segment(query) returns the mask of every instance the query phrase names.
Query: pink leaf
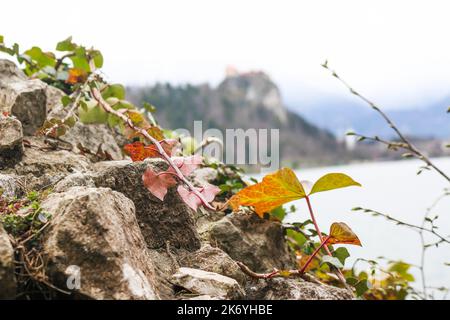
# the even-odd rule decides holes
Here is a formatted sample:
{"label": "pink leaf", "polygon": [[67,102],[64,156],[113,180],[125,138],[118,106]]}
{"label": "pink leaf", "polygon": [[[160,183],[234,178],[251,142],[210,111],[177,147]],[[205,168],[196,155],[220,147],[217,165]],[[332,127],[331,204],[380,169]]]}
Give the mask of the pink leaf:
{"label": "pink leaf", "polygon": [[177,190],[183,201],[191,208],[195,211],[197,211],[199,205],[201,205],[201,201],[195,194],[188,190],[183,186],[179,185]]}
{"label": "pink leaf", "polygon": [[175,185],[176,181],[171,173],[167,172],[162,172],[158,173],[154,172],[151,168],[148,168],[143,175],[142,178],[144,185],[154,196],[163,201],[166,194],[167,194],[168,188]]}
{"label": "pink leaf", "polygon": [[[192,155],[194,156],[184,157],[176,157],[172,158],[174,163],[180,170],[183,174],[183,175],[187,176],[193,172],[196,169],[203,163],[203,159],[201,156],[197,155]],[[173,171],[173,168],[168,169]]]}
{"label": "pink leaf", "polygon": [[206,184],[203,188],[201,192],[200,192],[203,196],[205,200],[209,203],[213,201],[216,195],[221,191],[220,188],[214,185],[208,184]]}

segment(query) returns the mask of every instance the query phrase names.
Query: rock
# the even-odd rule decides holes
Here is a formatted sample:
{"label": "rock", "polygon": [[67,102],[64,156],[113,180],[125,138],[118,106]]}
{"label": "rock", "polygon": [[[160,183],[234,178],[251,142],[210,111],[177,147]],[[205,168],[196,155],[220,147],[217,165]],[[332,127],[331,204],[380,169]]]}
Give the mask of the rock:
{"label": "rock", "polygon": [[7,166],[11,166],[19,162],[22,158],[24,150],[23,145],[23,137],[22,124],[16,119],[12,117],[0,115],[0,169]]}
{"label": "rock", "polygon": [[34,145],[30,148],[26,148],[22,161],[13,168],[4,172],[13,174],[24,176],[28,190],[34,190],[51,186],[55,184],[71,173],[86,171],[90,165],[90,161],[83,155],[78,155],[66,150],[48,150],[49,146],[43,143],[42,138],[35,138],[29,137],[28,141]]}
{"label": "rock", "polygon": [[24,195],[25,191],[24,184],[25,179],[23,177],[11,175],[1,174],[0,172],[0,196],[8,198],[12,198],[16,197],[19,198]]}
{"label": "rock", "polygon": [[82,146],[82,148],[89,150],[91,154],[96,155],[99,150],[107,153],[112,158],[109,160],[122,160],[123,158],[122,152],[115,139],[111,128],[106,125],[100,124],[90,124],[88,125],[77,122],[63,137],[64,140],[72,144],[75,152],[80,152],[83,150],[79,150],[78,145]]}
{"label": "rock", "polygon": [[243,286],[246,281],[246,277],[235,261],[230,258],[231,257],[219,248],[215,248],[208,244],[206,244],[200,249],[186,256],[180,263],[182,266],[199,269],[220,274],[234,279]]}
{"label": "rock", "polygon": [[24,135],[33,135],[43,124],[47,115],[47,109],[46,84],[40,80],[28,80],[12,61],[5,60],[0,60],[0,112],[6,112],[16,117],[22,123]]}
{"label": "rock", "polygon": [[242,262],[256,272],[268,272],[274,268],[283,269],[288,269],[294,266],[294,261],[288,250],[287,246],[284,239],[284,232],[280,223],[259,218],[259,217],[252,213],[248,214],[241,213],[237,214],[233,213],[223,218],[217,222],[211,224],[209,231],[209,240],[223,250],[234,260]]}
{"label": "rock", "polygon": [[53,215],[50,226],[45,230],[43,238],[43,250],[48,260],[47,273],[55,285],[62,289],[67,290],[67,273],[70,268],[80,270],[80,288],[74,292],[75,297],[98,299],[158,299],[156,278],[152,262],[146,248],[145,243],[135,217],[135,209],[132,201],[121,194],[106,188],[73,187],[64,193],[51,194],[41,205],[43,210]]}
{"label": "rock", "polygon": [[15,267],[14,262],[14,251],[9,240],[9,237],[0,222],[0,299],[14,299],[16,295],[16,280],[14,270]]}
{"label": "rock", "polygon": [[182,300],[220,300],[219,298],[210,296],[208,295],[197,295],[197,296],[182,298]]}
{"label": "rock", "polygon": [[186,268],[182,267],[173,275],[171,280],[173,284],[183,288],[192,293],[201,295],[205,295],[222,299],[240,299],[244,297],[244,293],[242,289],[239,285],[236,280],[230,278],[216,273],[190,268]]}
{"label": "rock", "polygon": [[64,192],[73,187],[78,186],[95,187],[95,184],[93,178],[91,174],[87,173],[75,172],[77,173],[70,174],[56,184],[53,190],[55,192]]}
{"label": "rock", "polygon": [[122,193],[127,197],[133,201],[136,207],[136,215],[143,234],[149,248],[154,249],[158,249],[165,248],[168,241],[172,248],[190,251],[194,251],[200,248],[200,239],[196,229],[192,211],[180,198],[174,187],[170,189],[163,202],[152,195],[144,186],[142,180],[142,176],[147,166],[152,166],[156,171],[166,167],[167,165],[163,160],[157,159],[149,159],[144,162],[114,161],[104,162],[100,162],[92,166],[92,170],[97,172],[94,180],[97,187],[108,187]]}
{"label": "rock", "polygon": [[261,279],[248,284],[246,290],[248,299],[253,300],[346,300],[353,299],[353,295],[348,290],[322,284],[316,284],[311,282],[307,282],[301,279],[285,278],[274,278],[270,279]]}
{"label": "rock", "polygon": [[217,170],[213,169],[214,168],[204,167],[206,168],[201,168],[196,170],[191,174],[189,178],[191,179],[196,186],[202,186],[206,184],[206,183],[210,183],[214,181],[217,178],[218,174]]}
{"label": "rock", "polygon": [[63,91],[53,86],[49,85],[47,85],[45,93],[46,93],[47,111],[50,115],[54,112],[62,111],[64,107],[63,107],[61,99],[66,95]]}

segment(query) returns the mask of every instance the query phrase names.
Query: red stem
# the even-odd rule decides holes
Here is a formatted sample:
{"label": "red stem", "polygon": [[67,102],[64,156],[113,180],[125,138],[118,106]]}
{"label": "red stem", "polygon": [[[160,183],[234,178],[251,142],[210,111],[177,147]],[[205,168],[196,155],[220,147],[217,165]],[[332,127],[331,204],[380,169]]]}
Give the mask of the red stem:
{"label": "red stem", "polygon": [[[308,207],[310,213],[311,219],[312,220],[319,237],[319,238],[322,244],[323,242],[323,236],[317,223],[311,204],[310,200],[308,196],[305,196],[305,197]],[[338,276],[339,280],[343,283],[346,288],[347,286],[345,278],[340,269],[337,269],[336,275]],[[332,256],[332,254],[330,250],[326,244],[324,242],[324,248],[326,251],[328,255]]]}
{"label": "red stem", "polygon": [[328,241],[330,238],[330,236],[327,236],[315,250],[312,254],[308,259],[304,265],[300,270],[300,273],[303,274],[308,266],[312,261],[317,254]]}

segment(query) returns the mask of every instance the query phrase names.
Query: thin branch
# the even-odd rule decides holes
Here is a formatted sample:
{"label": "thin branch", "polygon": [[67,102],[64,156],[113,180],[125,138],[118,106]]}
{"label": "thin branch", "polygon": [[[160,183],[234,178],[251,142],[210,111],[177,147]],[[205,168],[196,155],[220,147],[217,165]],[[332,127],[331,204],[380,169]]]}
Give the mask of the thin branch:
{"label": "thin branch", "polygon": [[421,160],[425,162],[428,166],[432,167],[432,168],[449,182],[450,182],[450,177],[440,169],[425,155],[417,148],[407,139],[393,122],[376,104],[355,90],[333,70],[329,68],[327,63],[324,63],[322,66],[326,69],[331,72],[332,76],[339,80],[352,94],[356,96],[367,104],[381,116],[385,121],[394,131],[402,142],[406,144],[407,148]]}

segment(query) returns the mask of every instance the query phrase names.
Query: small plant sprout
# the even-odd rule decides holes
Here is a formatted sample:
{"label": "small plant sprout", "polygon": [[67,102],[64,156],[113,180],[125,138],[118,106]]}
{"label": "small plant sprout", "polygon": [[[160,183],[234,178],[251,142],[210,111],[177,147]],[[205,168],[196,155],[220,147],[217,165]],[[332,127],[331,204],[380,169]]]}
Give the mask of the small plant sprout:
{"label": "small plant sprout", "polygon": [[[319,251],[327,244],[331,245],[334,244],[350,244],[357,245],[361,246],[361,242],[354,232],[351,230],[349,226],[342,222],[336,222],[331,225],[330,230],[330,234],[324,238],[320,245],[318,246],[300,270],[300,273],[303,274]],[[331,259],[337,259],[336,263],[339,265],[342,265],[338,259],[330,256],[324,256],[322,261],[331,263],[335,265]]]}

